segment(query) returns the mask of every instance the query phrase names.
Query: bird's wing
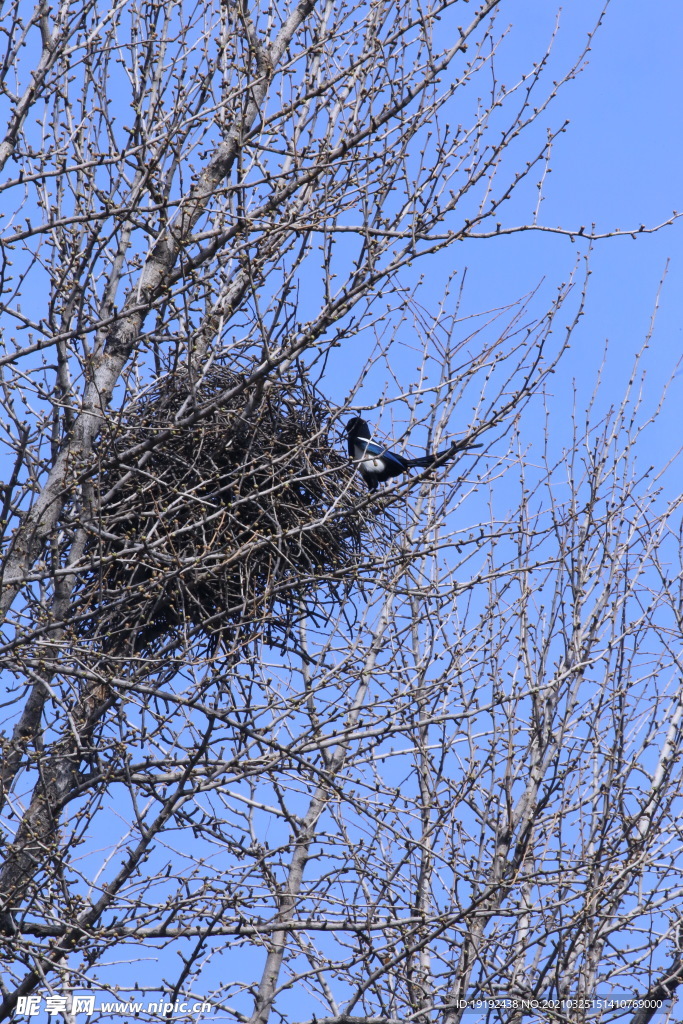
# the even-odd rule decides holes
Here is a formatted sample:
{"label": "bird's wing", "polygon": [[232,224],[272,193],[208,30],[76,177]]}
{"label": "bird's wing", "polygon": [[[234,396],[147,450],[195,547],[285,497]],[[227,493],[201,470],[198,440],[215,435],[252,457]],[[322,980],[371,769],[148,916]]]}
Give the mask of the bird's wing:
{"label": "bird's wing", "polygon": [[408,460],[394,452],[384,449],[381,454],[382,459],[385,463],[387,467],[392,467],[401,472],[405,471],[409,465]]}
{"label": "bird's wing", "polygon": [[390,454],[385,447],[375,442],[367,440],[363,442],[365,452],[369,455],[374,456],[381,456],[390,455]]}
{"label": "bird's wing", "polygon": [[387,465],[403,471],[407,468],[408,463],[403,457],[393,452],[382,445],[372,441],[364,442],[364,456],[360,457],[382,460]]}

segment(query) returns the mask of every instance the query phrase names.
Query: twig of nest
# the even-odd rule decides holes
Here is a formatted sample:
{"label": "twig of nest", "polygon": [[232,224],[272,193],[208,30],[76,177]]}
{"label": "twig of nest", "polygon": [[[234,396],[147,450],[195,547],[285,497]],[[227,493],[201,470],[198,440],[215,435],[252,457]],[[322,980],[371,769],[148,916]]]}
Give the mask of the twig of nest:
{"label": "twig of nest", "polygon": [[166,377],[125,411],[114,430],[100,441],[101,468],[96,483],[97,522],[91,523],[90,566],[79,587],[78,632],[112,653],[170,650],[190,634],[205,639],[213,650],[221,637],[235,646],[261,634],[272,643],[283,639],[301,614],[313,614],[338,599],[337,587],[350,575],[368,513],[358,510],[359,487],[352,468],[330,438],[330,408],[306,382],[280,379],[257,392],[240,374],[214,367],[197,385],[186,374]]}

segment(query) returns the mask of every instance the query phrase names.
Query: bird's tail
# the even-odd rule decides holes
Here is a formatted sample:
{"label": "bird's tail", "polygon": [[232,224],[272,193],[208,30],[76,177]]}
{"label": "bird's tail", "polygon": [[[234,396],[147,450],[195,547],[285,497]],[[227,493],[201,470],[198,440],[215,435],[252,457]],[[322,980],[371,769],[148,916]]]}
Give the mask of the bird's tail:
{"label": "bird's tail", "polygon": [[427,467],[433,464],[438,456],[434,454],[429,454],[422,457],[407,460],[408,467]]}
{"label": "bird's tail", "polygon": [[424,456],[408,460],[408,466],[424,468],[431,466],[436,461],[445,459],[455,455],[459,451],[469,447],[481,447],[481,445],[470,445],[465,441],[453,442],[451,446],[436,453],[428,454]]}

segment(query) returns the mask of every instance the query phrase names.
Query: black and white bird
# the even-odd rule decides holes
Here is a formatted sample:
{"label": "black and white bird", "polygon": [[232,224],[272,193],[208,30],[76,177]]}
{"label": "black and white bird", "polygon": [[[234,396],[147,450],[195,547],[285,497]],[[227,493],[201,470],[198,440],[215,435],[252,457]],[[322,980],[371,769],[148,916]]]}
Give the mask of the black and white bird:
{"label": "black and white bird", "polygon": [[354,417],[345,425],[348,436],[348,451],[351,458],[358,463],[358,468],[370,490],[375,490],[379,484],[399,475],[414,467],[426,468],[433,464],[436,460],[454,453],[461,445],[456,443],[449,448],[437,453],[409,459],[390,450],[385,446],[371,440],[371,433],[368,423],[360,417]]}

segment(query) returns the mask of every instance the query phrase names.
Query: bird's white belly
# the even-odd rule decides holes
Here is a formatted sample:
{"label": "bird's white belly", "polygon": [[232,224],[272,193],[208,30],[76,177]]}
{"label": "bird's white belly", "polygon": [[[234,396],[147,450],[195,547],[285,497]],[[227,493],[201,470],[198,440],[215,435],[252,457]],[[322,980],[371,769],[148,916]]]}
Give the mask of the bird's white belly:
{"label": "bird's white belly", "polygon": [[361,468],[373,473],[381,473],[385,468],[385,462],[383,458],[379,456],[365,456],[362,461]]}

